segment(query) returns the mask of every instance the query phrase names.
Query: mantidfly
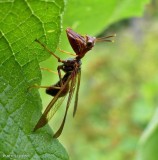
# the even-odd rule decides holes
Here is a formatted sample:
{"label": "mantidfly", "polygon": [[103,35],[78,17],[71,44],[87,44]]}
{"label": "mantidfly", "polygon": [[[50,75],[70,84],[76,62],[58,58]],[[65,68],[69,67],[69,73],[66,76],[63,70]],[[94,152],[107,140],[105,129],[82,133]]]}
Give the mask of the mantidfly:
{"label": "mantidfly", "polygon": [[[102,41],[109,42],[114,42],[108,38],[114,37],[117,35],[113,35],[105,37],[100,38],[92,37],[87,35],[83,36],[75,32],[71,29],[67,27],[66,31],[69,42],[71,46],[75,53],[75,57],[64,60],[60,59],[57,55],[52,52],[42,43],[38,40],[35,41],[40,44],[43,48],[57,59],[62,64],[57,67],[57,69],[59,77],[59,81],[55,84],[51,86],[36,86],[39,88],[46,88],[46,93],[54,97],[48,105],[44,112],[35,126],[33,131],[35,131],[40,128],[46,125],[50,119],[55,113],[59,107],[62,103],[67,94],[68,96],[64,117],[60,126],[56,133],[54,134],[53,138],[58,138],[61,134],[64,127],[65,122],[70,103],[75,91],[75,96],[73,114],[74,117],[77,109],[78,99],[78,95],[80,86],[81,72],[81,60],[89,50],[91,50],[94,46],[96,42],[104,42]],[[62,78],[61,71],[61,70],[65,73],[63,77]],[[64,53],[66,51],[60,50]]]}

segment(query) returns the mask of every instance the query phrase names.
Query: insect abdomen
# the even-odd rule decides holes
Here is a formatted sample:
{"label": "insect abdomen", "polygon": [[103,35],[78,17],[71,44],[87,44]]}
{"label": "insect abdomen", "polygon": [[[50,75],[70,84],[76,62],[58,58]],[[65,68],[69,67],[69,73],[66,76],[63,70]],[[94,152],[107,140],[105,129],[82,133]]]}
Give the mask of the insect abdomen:
{"label": "insect abdomen", "polygon": [[[61,89],[55,88],[52,87],[58,87],[55,85],[52,86],[46,89],[46,93],[52,96],[56,96],[60,90]],[[65,87],[59,96],[59,97],[63,97],[64,96],[68,93],[69,89],[69,85],[65,86]]]}

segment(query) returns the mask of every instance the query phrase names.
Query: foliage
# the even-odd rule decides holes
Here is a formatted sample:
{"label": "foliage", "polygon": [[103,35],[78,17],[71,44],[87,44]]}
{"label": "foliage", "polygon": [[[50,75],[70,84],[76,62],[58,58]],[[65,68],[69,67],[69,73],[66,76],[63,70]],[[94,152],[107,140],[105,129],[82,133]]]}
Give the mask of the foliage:
{"label": "foliage", "polygon": [[[131,17],[137,17],[141,16],[144,10],[144,5],[148,3],[150,1],[148,0],[120,0],[122,1],[114,0],[107,1],[103,0],[93,0],[79,1],[69,0],[66,7],[64,16],[63,17],[63,25],[64,29],[69,26],[80,33],[85,34],[94,35],[94,36],[101,33],[108,27],[112,24],[117,22],[120,20]],[[67,40],[64,33],[61,38],[63,47],[68,48],[70,50]]]}
{"label": "foliage", "polygon": [[41,114],[41,101],[38,92],[33,90],[28,90],[29,87],[35,84],[40,84],[41,78],[39,63],[44,59],[48,58],[49,54],[42,52],[41,47],[36,44],[34,40],[37,38],[46,43],[51,44],[50,48],[54,51],[58,43],[61,30],[61,16],[64,6],[64,1],[49,2],[39,1],[16,1],[4,1],[0,3],[0,69],[0,159],[51,159],[68,159],[67,153],[66,153],[64,148],[60,145],[58,141],[52,139],[52,131],[48,131],[48,127],[36,133],[32,133],[33,128],[35,125]]}

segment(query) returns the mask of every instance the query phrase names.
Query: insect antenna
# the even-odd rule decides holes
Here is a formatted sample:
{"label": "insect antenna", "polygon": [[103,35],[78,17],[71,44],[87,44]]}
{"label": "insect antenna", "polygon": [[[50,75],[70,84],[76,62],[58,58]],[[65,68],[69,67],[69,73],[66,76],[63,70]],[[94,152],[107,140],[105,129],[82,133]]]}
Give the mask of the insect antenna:
{"label": "insect antenna", "polygon": [[99,38],[96,38],[96,42],[103,42],[104,41],[109,42],[113,42],[115,41],[108,38],[116,37],[116,34],[112,35]]}

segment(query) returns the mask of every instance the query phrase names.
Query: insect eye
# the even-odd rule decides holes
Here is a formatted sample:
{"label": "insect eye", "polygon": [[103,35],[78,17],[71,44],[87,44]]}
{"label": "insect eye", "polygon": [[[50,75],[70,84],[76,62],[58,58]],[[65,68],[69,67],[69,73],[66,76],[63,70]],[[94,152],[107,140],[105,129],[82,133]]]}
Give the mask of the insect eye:
{"label": "insect eye", "polygon": [[92,46],[93,44],[93,43],[88,41],[87,44],[87,46],[88,48]]}

